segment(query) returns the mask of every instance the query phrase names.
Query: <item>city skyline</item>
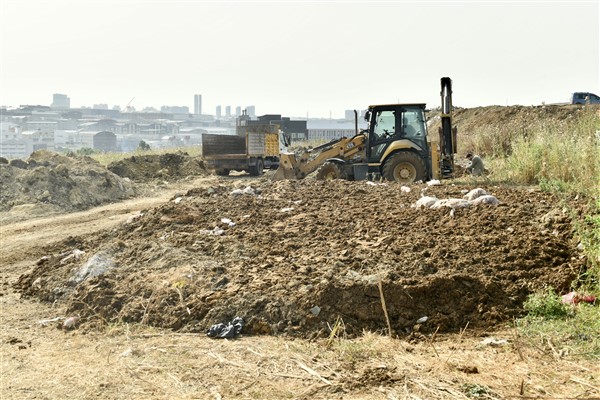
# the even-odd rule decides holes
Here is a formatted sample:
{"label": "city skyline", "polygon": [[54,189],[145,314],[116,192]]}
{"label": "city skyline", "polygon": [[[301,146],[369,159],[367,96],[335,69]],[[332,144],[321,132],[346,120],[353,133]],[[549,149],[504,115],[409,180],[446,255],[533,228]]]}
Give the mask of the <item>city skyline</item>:
{"label": "city skyline", "polygon": [[1,3],[1,33],[0,105],[49,104],[52,93],[65,93],[71,98],[71,107],[98,104],[125,106],[133,97],[133,107],[187,106],[194,111],[193,94],[202,93],[202,108],[211,112],[218,106],[253,104],[262,113],[278,113],[299,117],[341,116],[346,109],[363,109],[375,103],[422,102],[433,108],[439,104],[439,79],[444,75],[454,79],[454,105],[461,107],[565,102],[574,91],[600,92],[599,31],[600,6],[597,1],[482,1],[478,2],[428,1],[333,1],[321,2],[305,1],[149,1],[127,0],[120,2],[80,1],[6,0]]}

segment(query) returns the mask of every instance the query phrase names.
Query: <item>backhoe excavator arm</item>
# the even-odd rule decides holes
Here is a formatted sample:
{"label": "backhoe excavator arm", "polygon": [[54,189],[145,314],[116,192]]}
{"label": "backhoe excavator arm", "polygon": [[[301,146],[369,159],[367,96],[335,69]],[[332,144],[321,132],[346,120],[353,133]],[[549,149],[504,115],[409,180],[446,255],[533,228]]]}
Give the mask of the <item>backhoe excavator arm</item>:
{"label": "backhoe excavator arm", "polygon": [[284,153],[280,154],[280,163],[278,169],[273,177],[273,180],[291,179],[302,179],[316,170],[329,159],[334,158],[350,159],[364,150],[366,138],[365,134],[358,134],[351,138],[342,138],[303,152],[298,156],[294,153]]}

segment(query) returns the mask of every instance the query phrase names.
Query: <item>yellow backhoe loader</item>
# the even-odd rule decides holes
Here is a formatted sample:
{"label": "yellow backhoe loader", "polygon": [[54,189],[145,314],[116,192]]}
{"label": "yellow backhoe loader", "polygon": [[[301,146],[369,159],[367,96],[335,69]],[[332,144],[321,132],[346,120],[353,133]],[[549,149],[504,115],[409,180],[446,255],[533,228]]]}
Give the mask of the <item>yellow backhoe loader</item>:
{"label": "yellow backhoe loader", "polygon": [[452,127],[452,80],[445,76],[441,81],[441,125],[438,135],[429,135],[426,122],[425,104],[394,104],[369,106],[365,116],[368,126],[366,130],[358,131],[357,114],[355,110],[355,136],[332,141],[297,155],[293,153],[280,153],[280,165],[272,179],[300,179],[317,170],[317,179],[325,179],[372,180],[382,178],[386,180],[406,183],[454,177],[454,155],[456,151],[456,128]]}

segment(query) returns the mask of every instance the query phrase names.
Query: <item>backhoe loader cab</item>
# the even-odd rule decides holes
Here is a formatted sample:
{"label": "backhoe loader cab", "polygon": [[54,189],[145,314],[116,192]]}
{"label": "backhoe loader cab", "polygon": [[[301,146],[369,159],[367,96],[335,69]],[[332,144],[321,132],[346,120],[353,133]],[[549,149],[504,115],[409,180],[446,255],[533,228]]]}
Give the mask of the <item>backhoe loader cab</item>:
{"label": "backhoe loader cab", "polygon": [[454,155],[456,151],[456,130],[452,125],[452,91],[450,78],[444,77],[441,81],[441,127],[437,135],[428,135],[425,114],[425,103],[375,105],[369,106],[364,118],[368,123],[368,129],[358,132],[358,124],[355,120],[356,134],[351,138],[342,138],[299,154],[285,153],[280,154],[281,163],[273,179],[301,179],[316,170],[318,179],[347,179],[351,180],[380,179],[405,183],[452,177],[454,172]]}
{"label": "backhoe loader cab", "polygon": [[427,140],[427,129],[425,121],[425,104],[391,104],[389,105],[375,105],[369,106],[365,119],[368,121],[366,153],[366,160],[370,176],[382,176],[384,179],[403,182],[411,182],[428,179],[432,177],[430,152]]}

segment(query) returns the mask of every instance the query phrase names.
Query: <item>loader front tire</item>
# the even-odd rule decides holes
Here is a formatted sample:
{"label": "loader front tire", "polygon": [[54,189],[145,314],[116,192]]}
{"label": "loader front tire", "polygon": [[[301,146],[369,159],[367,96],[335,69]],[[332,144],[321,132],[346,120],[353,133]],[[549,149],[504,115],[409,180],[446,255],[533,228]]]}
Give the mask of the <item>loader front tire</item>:
{"label": "loader front tire", "polygon": [[386,180],[399,182],[405,184],[412,183],[417,181],[426,179],[426,167],[423,159],[415,153],[405,151],[394,154],[388,158],[383,167],[382,175]]}
{"label": "loader front tire", "polygon": [[228,176],[230,171],[229,169],[216,169],[215,172],[216,175],[221,176]]}
{"label": "loader front tire", "polygon": [[342,165],[338,163],[329,161],[325,163],[318,169],[317,174],[317,179],[321,180],[348,179]]}

